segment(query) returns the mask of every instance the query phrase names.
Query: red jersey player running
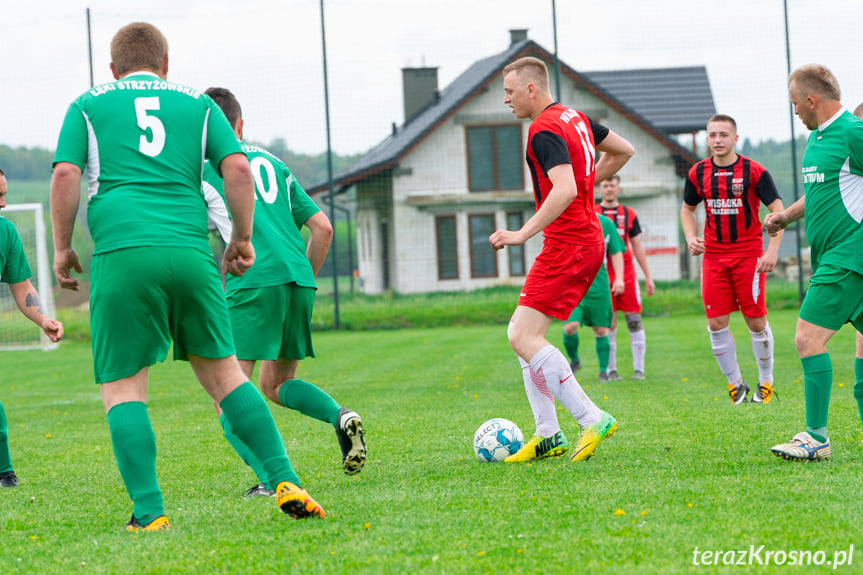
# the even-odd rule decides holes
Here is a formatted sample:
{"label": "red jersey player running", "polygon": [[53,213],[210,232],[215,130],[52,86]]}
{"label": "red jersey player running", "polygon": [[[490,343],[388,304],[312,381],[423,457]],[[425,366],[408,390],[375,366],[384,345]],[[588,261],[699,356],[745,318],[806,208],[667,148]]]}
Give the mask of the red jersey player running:
{"label": "red jersey player running", "polygon": [[[633,255],[644,273],[646,294],[649,298],[656,290],[648,267],[646,253],[640,238],[642,231],[635,210],[618,202],[620,191],[620,176],[614,175],[601,181],[600,186],[601,203],[595,206],[596,212],[603,214],[615,223],[626,248],[624,255],[624,291],[618,294],[612,293],[613,316],[611,329],[609,333],[609,354],[608,377],[612,381],[621,379],[616,367],[616,341],[617,311],[623,311],[629,333],[633,364],[632,380],[643,380],[645,368],[646,337],[642,321],[641,294],[633,260]],[[613,270],[609,265],[609,281],[612,286],[615,279]]]}
{"label": "red jersey player running", "polygon": [[[592,207],[594,181],[597,174],[607,178],[621,168],[634,152],[632,145],[603,126],[594,123],[584,114],[555,102],[550,95],[547,68],[541,60],[527,56],[509,64],[503,69],[504,101],[518,118],[531,118],[526,153],[538,211],[517,231],[497,230],[488,237],[494,250],[521,244],[543,230],[543,248],[530,269],[508,329],[509,340],[520,361],[524,384],[535,419],[537,433],[518,452],[507,458],[506,462],[519,462],[564,454],[567,449],[566,439],[557,420],[555,399],[559,400],[579,423],[582,433],[570,460],[580,462],[589,458],[601,441],[613,434],[617,427],[615,418],[601,410],[588,398],[578,383],[562,353],[545,338],[553,319],[566,320],[588,290],[602,263],[604,243],[600,225]],[[605,152],[599,162],[595,162],[596,149]]]}
{"label": "red jersey player running", "polygon": [[[750,388],[742,378],[737,360],[735,342],[729,328],[730,313],[740,309],[751,334],[751,342],[759,373],[759,385],[752,398],[753,403],[767,403],[773,398],[773,337],[766,317],[765,292],[765,274],[774,269],[782,234],[771,237],[766,253],[763,248],[763,237],[759,213],[761,201],[773,212],[783,211],[783,205],[770,174],[758,163],[735,152],[734,147],[738,139],[736,122],[728,115],[715,115],[707,122],[707,144],[711,157],[701,161],[691,168],[685,183],[681,222],[689,252],[693,255],[704,254],[701,283],[711,345],[720,368],[727,378],[730,397],[734,406],[746,402]],[[696,236],[696,207],[704,199],[706,213],[704,238]]]}

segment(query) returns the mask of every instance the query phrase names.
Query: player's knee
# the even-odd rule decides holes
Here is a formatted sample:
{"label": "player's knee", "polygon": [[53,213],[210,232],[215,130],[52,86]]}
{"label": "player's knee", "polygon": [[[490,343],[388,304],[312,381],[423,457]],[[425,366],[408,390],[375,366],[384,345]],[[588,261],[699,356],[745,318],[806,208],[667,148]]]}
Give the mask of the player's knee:
{"label": "player's knee", "polygon": [[289,383],[287,382],[273,380],[269,381],[261,378],[260,385],[261,391],[265,397],[277,404],[281,404],[279,393],[282,385]]}
{"label": "player's knee", "polygon": [[564,334],[570,336],[576,333],[578,329],[580,324],[577,322],[569,322],[564,324],[563,328]]}
{"label": "player's knee", "polygon": [[642,318],[640,313],[635,313],[631,314],[627,314],[625,315],[627,326],[630,333],[639,331],[643,329]]}

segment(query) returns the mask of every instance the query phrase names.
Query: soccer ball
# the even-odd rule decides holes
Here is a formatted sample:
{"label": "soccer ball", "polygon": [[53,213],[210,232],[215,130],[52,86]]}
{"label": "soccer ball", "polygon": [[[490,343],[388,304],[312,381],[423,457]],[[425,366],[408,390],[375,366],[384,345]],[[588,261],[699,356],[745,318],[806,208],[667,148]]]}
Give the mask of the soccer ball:
{"label": "soccer ball", "polygon": [[476,431],[473,441],[474,451],[481,462],[502,462],[507,457],[515,453],[523,446],[524,440],[522,432],[515,423],[503,418],[493,418],[483,423]]}

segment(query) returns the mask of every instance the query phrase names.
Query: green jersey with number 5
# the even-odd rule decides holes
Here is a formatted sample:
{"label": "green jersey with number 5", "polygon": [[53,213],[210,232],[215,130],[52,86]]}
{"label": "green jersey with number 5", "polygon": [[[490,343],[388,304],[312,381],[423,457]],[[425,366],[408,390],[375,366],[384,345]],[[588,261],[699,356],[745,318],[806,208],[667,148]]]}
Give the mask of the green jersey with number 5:
{"label": "green jersey with number 5", "polygon": [[[256,255],[255,264],[241,277],[227,276],[226,289],[229,294],[238,289],[276,286],[293,282],[304,287],[316,288],[314,273],[305,252],[306,244],[300,231],[305,222],[320,210],[295,179],[289,169],[280,159],[264,149],[242,143],[242,150],[249,159],[256,190],[256,199],[252,240]],[[231,227],[225,206],[222,180],[207,162],[204,173],[204,191],[210,217],[218,227],[223,238],[227,242],[230,238]]]}
{"label": "green jersey with number 5", "polygon": [[86,171],[89,191],[88,225],[95,244],[95,254],[131,247],[148,246],[193,246],[208,250],[207,214],[201,188],[202,175],[205,157],[217,167],[225,156],[242,151],[232,129],[220,108],[205,94],[181,84],[166,81],[149,72],[136,72],[119,80],[90,89],[70,105],[61,130],[54,162],[69,162]]}

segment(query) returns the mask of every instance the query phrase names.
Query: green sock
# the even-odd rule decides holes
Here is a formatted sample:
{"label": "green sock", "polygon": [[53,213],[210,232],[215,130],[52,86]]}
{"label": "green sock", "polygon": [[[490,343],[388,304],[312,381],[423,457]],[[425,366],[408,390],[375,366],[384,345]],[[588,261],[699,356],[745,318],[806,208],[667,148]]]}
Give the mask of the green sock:
{"label": "green sock", "polygon": [[227,419],[223,412],[219,419],[224,432],[225,437],[243,461],[253,470],[259,481],[271,488],[265,471],[260,463],[251,451],[233,432]]}
{"label": "green sock", "polygon": [[272,489],[282,481],[288,481],[300,486],[299,478],[291,466],[284,444],[268,406],[258,390],[249,382],[245,382],[230,393],[221,401],[220,406],[233,432],[249,449],[264,469]]}
{"label": "green sock", "polygon": [[600,337],[596,337],[596,351],[598,359],[600,372],[605,372],[608,368],[610,349],[610,344],[608,336],[604,336]]}
{"label": "green sock", "polygon": [[[859,358],[855,358],[855,376],[856,382],[854,386],[854,395],[857,402],[859,414],[861,419],[861,423],[863,423],[863,359]],[[1,463],[0,467],[2,467]]]}
{"label": "green sock", "polygon": [[5,412],[3,408],[2,402],[0,402],[0,473],[12,471],[13,470],[8,439],[8,425]]}
{"label": "green sock", "polygon": [[141,524],[146,525],[164,513],[164,504],[156,473],[156,441],[145,402],[126,402],[114,406],[107,414],[107,418],[115,456],[120,473],[133,504],[133,514]]}
{"label": "green sock", "polygon": [[804,390],[806,409],[806,419],[807,431],[816,439],[822,442],[826,440],[826,430],[833,375],[832,363],[828,352],[801,358],[804,376]]}
{"label": "green sock", "polygon": [[313,384],[299,379],[292,379],[284,382],[281,386],[278,393],[280,401],[284,406],[297,411],[305,415],[333,425],[337,424],[338,415],[341,407],[331,396]]}
{"label": "green sock", "polygon": [[578,362],[579,360],[578,350],[579,346],[579,339],[578,332],[571,335],[564,333],[563,337],[563,341],[565,349],[572,362]]}

